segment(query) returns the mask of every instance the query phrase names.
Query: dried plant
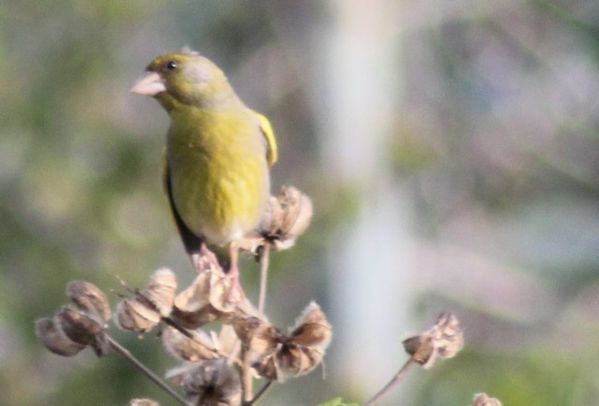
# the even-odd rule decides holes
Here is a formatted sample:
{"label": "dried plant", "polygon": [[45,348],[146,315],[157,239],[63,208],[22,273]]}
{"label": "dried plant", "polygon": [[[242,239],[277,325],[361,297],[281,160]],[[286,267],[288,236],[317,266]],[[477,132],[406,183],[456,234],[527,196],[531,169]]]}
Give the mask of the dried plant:
{"label": "dried plant", "polygon": [[[273,381],[283,382],[287,379],[309,373],[321,363],[332,335],[332,327],[316,302],[309,305],[287,335],[269,322],[264,314],[265,281],[261,282],[260,309],[256,308],[243,293],[237,292],[213,253],[205,249],[192,260],[197,276],[191,284],[177,293],[177,282],[174,272],[163,267],[152,274],[144,289],[127,289],[128,293],[117,303],[113,317],[106,295],[96,286],[87,282],[75,281],[67,285],[66,293],[73,303],[62,308],[52,317],[36,321],[36,332],[41,341],[50,351],[63,356],[73,356],[90,346],[99,357],[115,352],[123,356],[182,404],[207,405],[240,405],[243,397],[245,405],[253,404]],[[262,271],[268,270],[268,251],[271,246],[276,250],[290,248],[300,234],[307,230],[312,214],[312,206],[309,198],[293,187],[285,187],[278,197],[271,198],[267,215],[255,234],[247,239],[243,248],[261,257]],[[141,336],[156,328],[161,328],[161,339],[164,350],[183,364],[169,370],[166,375],[168,382],[183,388],[184,397],[146,367],[107,333],[108,321],[112,318],[119,328]],[[254,398],[252,388],[253,376],[262,377],[268,381]],[[153,405],[158,403],[148,399],[133,399],[131,405]],[[207,324],[216,321],[221,323],[220,331],[207,328]],[[261,272],[264,280],[267,272]]]}
{"label": "dried plant", "polygon": [[464,342],[463,331],[456,316],[450,313],[443,313],[438,316],[436,323],[429,329],[418,335],[409,338],[403,341],[403,345],[406,352],[410,357],[406,362],[388,383],[365,403],[367,405],[373,405],[400,383],[410,368],[415,364],[419,364],[426,368],[431,368],[438,357],[445,358],[452,358],[463,348]]}
{"label": "dried plant", "polygon": [[141,399],[132,399],[129,404],[131,406],[159,406],[159,403],[151,399],[148,399],[145,398]]}
{"label": "dried plant", "polygon": [[502,406],[502,404],[498,399],[490,397],[487,394],[483,393],[479,393],[474,396],[473,401],[473,406]]}
{"label": "dried plant", "polygon": [[[213,406],[249,406],[255,403],[274,382],[280,383],[310,373],[322,363],[332,337],[332,326],[318,304],[312,302],[301,312],[294,325],[286,332],[271,323],[264,313],[268,259],[271,247],[275,250],[290,248],[300,234],[306,230],[312,216],[312,206],[309,198],[293,187],[285,187],[277,197],[272,197],[264,220],[254,235],[246,239],[242,248],[259,256],[261,265],[261,290],[257,309],[243,293],[235,289],[214,254],[206,249],[192,259],[197,275],[190,285],[177,292],[178,285],[174,272],[164,267],[151,275],[144,289],[129,289],[117,304],[113,316],[107,296],[95,285],[80,280],[67,283],[66,294],[73,304],[63,306],[53,317],[37,320],[35,327],[37,336],[47,349],[61,356],[74,356],[89,346],[99,357],[114,353],[120,354],[181,404]],[[398,384],[411,366],[417,364],[430,369],[438,359],[455,357],[464,346],[464,337],[457,316],[443,312],[431,328],[402,342],[410,358],[393,378],[365,404],[371,406]],[[160,329],[162,346],[179,364],[168,370],[164,380],[151,371],[108,334],[108,323],[111,317],[119,328],[141,336],[156,328]],[[480,393],[474,400],[474,406],[498,406],[501,402]],[[137,406],[153,406],[159,403],[149,399],[133,399],[130,404]],[[258,377],[266,382],[254,396],[252,383]],[[343,401],[336,399],[325,404],[343,405]],[[174,390],[171,384],[181,388],[182,393]],[[215,321],[220,323],[218,328],[211,327]]]}
{"label": "dried plant", "polygon": [[403,341],[403,345],[406,352],[411,356],[413,361],[421,365],[425,368],[431,368],[439,357],[444,358],[453,358],[463,347],[464,343],[463,332],[456,316],[450,313],[441,313],[434,326],[419,335],[411,337]]}

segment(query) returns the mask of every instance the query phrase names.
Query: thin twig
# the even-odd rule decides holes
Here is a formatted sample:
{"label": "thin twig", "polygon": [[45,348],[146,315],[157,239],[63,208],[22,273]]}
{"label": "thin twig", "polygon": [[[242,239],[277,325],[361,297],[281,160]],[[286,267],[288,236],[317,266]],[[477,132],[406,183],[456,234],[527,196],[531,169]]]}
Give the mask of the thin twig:
{"label": "thin twig", "polygon": [[241,356],[242,354],[242,376],[243,398],[243,402],[250,402],[253,397],[253,382],[252,369],[249,350],[242,345]]}
{"label": "thin twig", "polygon": [[262,387],[254,397],[251,401],[243,403],[243,406],[252,406],[268,389],[272,384],[274,382],[270,379],[267,383],[262,386]]}
{"label": "thin twig", "polygon": [[165,382],[128,351],[125,347],[122,346],[110,336],[106,333],[106,338],[111,347],[118,353],[121,355],[144,374],[161,388],[169,394],[181,404],[188,406],[189,404],[181,395],[174,390]]}
{"label": "thin twig", "polygon": [[369,400],[365,402],[364,406],[368,406],[373,405],[398,384],[399,384],[408,371],[415,363],[411,357],[401,368],[387,384],[372,397]]}
{"label": "thin twig", "polygon": [[188,338],[194,340],[195,338],[193,334],[183,327],[177,322],[170,317],[161,317],[162,321],[169,326],[175,329]]}
{"label": "thin twig", "polygon": [[259,294],[258,309],[259,313],[263,315],[264,313],[267,289],[268,273],[269,266],[270,246],[271,248],[270,242],[266,241],[263,247],[263,249],[260,255],[260,289]]}

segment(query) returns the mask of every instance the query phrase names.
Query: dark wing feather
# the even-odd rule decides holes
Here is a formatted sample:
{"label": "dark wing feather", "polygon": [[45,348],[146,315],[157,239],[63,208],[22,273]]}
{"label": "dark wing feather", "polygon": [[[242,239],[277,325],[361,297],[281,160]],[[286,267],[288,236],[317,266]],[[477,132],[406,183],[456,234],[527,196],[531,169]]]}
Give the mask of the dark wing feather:
{"label": "dark wing feather", "polygon": [[193,233],[184,223],[177,210],[174,202],[168,164],[164,161],[164,182],[165,188],[173,215],[180,235],[186,251],[188,255],[196,254],[200,252],[202,241],[202,239]]}

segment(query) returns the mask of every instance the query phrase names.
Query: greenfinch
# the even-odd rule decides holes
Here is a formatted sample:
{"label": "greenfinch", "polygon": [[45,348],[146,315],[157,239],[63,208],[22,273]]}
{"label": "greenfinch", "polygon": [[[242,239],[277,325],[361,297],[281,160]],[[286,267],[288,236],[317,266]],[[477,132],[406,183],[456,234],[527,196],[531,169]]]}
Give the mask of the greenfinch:
{"label": "greenfinch", "polygon": [[230,259],[229,274],[239,288],[237,257],[239,241],[257,228],[265,212],[270,193],[270,181],[269,168],[277,161],[277,147],[272,127],[266,117],[248,108],[237,95],[221,69],[208,59],[196,52],[184,49],[180,52],[170,53],[157,57],[147,66],[145,76],[134,84],[130,92],[155,98],[170,115],[170,126],[167,133],[164,166],[164,180],[165,188],[175,221],[187,252],[195,263],[205,249],[205,243],[228,248]]}

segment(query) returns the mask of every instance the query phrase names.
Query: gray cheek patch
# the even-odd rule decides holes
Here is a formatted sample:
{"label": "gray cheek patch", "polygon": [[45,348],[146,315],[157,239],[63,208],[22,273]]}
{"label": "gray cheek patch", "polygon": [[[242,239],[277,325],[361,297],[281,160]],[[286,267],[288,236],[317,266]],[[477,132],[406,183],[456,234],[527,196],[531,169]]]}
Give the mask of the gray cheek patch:
{"label": "gray cheek patch", "polygon": [[213,75],[208,65],[203,64],[194,64],[187,67],[185,73],[185,75],[189,82],[200,84],[203,83],[207,83],[211,81]]}

